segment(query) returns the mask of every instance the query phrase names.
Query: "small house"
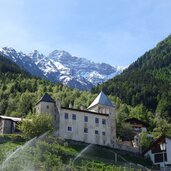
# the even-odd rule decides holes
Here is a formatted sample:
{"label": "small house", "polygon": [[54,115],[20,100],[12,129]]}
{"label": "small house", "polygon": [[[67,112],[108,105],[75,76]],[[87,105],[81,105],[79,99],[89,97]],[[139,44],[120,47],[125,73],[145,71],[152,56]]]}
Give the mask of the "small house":
{"label": "small house", "polygon": [[135,135],[134,134],[134,139],[132,141],[133,147],[138,148],[139,148],[140,152],[141,151],[140,142],[140,133],[144,131],[145,133],[147,130],[148,124],[136,118],[128,118],[130,119],[126,119],[125,122],[125,123],[129,123],[131,126]]}
{"label": "small house", "polygon": [[148,158],[150,158],[154,165],[162,167],[166,167],[167,165],[167,167],[171,166],[171,137],[165,136],[164,135],[162,136],[153,142],[143,153],[144,156]]}
{"label": "small house", "polygon": [[18,122],[22,121],[21,120],[21,118],[12,117],[4,116],[0,115],[0,134],[8,134],[17,133],[18,131],[17,126]]}
{"label": "small house", "polygon": [[148,124],[136,118],[128,118],[130,119],[126,119],[125,122],[130,124],[134,130],[135,132],[139,133],[143,131],[147,131]]}

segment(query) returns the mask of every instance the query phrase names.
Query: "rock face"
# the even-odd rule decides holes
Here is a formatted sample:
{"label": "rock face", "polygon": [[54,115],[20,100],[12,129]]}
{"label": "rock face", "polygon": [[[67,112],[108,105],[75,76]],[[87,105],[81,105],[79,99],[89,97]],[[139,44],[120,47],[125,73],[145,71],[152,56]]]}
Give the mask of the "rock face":
{"label": "rock face", "polygon": [[19,66],[27,71],[33,75],[36,76],[47,79],[54,82],[60,82],[67,86],[74,88],[77,88],[81,90],[89,90],[94,86],[100,83],[102,83],[115,76],[122,72],[124,68],[122,67],[114,67],[108,64],[102,63],[95,63],[91,61],[84,58],[80,58],[73,56],[67,52],[66,51],[62,51],[56,50],[52,52],[47,56],[44,55],[35,50],[27,55],[22,52],[17,52],[15,49],[11,48],[3,47],[5,48],[0,49],[0,54],[1,54],[10,59],[19,65]]}

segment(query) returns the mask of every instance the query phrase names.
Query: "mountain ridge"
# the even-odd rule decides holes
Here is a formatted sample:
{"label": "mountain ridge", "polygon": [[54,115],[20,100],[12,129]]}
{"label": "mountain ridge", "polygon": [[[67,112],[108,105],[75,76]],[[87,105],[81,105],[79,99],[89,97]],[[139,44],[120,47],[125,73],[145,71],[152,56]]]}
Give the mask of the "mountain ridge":
{"label": "mountain ridge", "polygon": [[59,82],[63,83],[63,84],[72,88],[77,88],[81,90],[90,90],[90,89],[98,84],[102,83],[107,80],[122,72],[123,68],[111,66],[111,65],[104,63],[96,63],[86,59],[87,58],[81,58],[74,56],[73,56],[69,53],[65,51],[60,50],[55,50],[48,55],[46,56],[41,53],[38,52],[40,51],[35,50],[28,54],[24,54],[23,52],[17,52],[15,49],[11,48],[5,47],[0,49],[0,54],[1,54],[10,59],[16,63],[22,68],[23,68],[28,72],[35,76],[37,76],[51,81],[56,83]]}

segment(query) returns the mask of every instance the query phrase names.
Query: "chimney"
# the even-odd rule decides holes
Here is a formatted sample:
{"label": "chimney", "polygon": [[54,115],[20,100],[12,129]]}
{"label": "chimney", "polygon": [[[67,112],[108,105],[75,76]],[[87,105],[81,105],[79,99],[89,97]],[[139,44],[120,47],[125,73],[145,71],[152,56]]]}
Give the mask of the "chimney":
{"label": "chimney", "polygon": [[80,110],[83,110],[84,109],[82,105],[80,106]]}

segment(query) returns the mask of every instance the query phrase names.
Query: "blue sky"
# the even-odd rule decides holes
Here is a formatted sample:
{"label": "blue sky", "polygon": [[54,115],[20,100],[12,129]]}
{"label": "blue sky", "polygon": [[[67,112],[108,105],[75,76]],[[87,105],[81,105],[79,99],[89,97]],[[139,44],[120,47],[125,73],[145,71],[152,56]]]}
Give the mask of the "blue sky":
{"label": "blue sky", "polygon": [[160,41],[170,34],[171,24],[171,0],[0,0],[0,47],[8,46],[27,53],[35,49],[46,55],[55,49],[67,51],[73,55],[90,59],[96,62],[105,62],[114,65],[118,65],[125,66],[130,64],[147,51],[155,46]]}

